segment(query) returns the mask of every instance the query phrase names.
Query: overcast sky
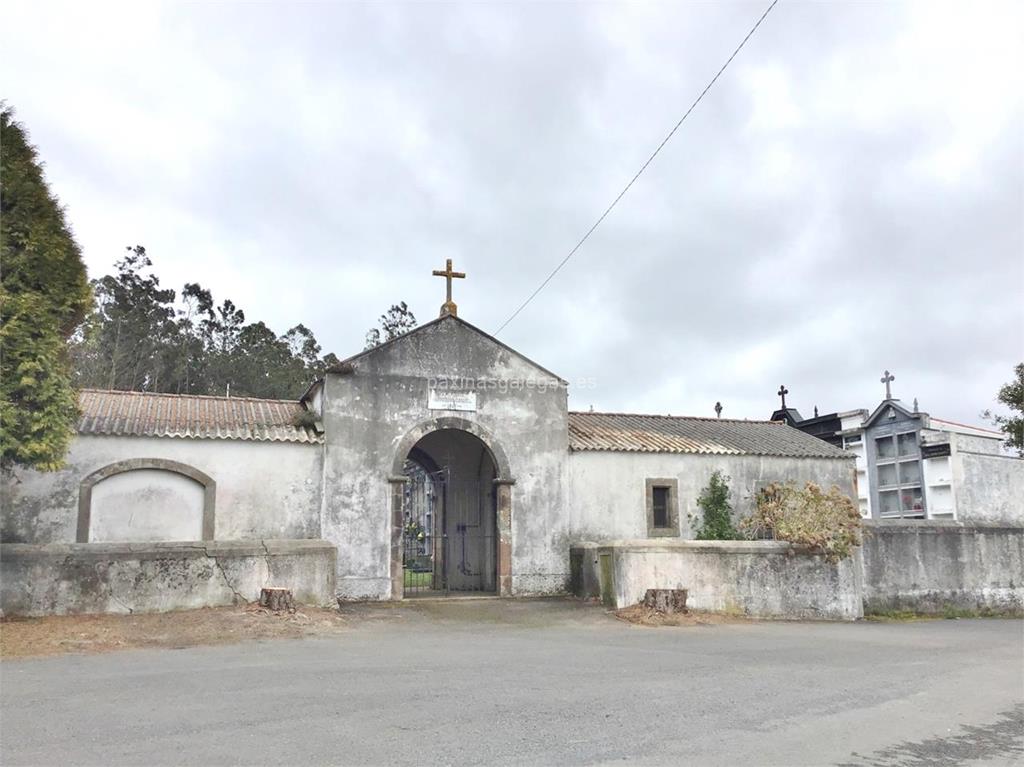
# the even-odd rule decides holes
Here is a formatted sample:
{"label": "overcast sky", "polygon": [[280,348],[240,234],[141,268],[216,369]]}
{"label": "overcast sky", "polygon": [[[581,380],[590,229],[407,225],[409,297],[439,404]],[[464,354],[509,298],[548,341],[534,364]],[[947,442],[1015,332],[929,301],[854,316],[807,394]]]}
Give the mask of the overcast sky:
{"label": "overcast sky", "polygon": [[[492,333],[570,250],[688,107],[768,5],[760,3],[378,5],[98,5],[6,5],[0,44],[0,92],[30,132],[95,277],[109,272],[127,244],[144,244],[166,286],[198,281],[281,333],[301,321],[342,358],[361,349],[366,330],[390,304],[405,299],[421,322],[437,316],[445,283],[429,275],[449,258],[470,276],[454,286],[461,317]],[[1024,354],[1024,15],[1020,3],[812,3],[783,0],[624,200],[549,286],[499,337],[571,382],[594,378],[595,388],[573,387],[570,407],[711,416],[718,399],[729,417],[767,418],[782,382],[803,414],[875,406],[883,395],[882,370],[895,372],[894,394],[938,416],[975,423]]]}

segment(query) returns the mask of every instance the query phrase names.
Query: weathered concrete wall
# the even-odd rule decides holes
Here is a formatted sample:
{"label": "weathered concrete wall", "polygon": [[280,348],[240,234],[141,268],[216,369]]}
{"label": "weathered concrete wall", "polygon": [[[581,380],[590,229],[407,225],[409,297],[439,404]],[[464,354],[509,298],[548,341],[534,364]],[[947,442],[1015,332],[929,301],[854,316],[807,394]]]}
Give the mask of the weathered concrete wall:
{"label": "weathered concrete wall", "polygon": [[580,451],[571,453],[569,459],[570,497],[570,524],[576,540],[601,541],[647,537],[645,478],[678,478],[679,538],[692,539],[703,515],[696,501],[715,470],[721,470],[730,477],[731,499],[736,520],[753,512],[755,491],[772,482],[792,481],[801,484],[810,480],[826,488],[836,485],[853,499],[857,497],[854,489],[855,459],[782,458],[778,457]]}
{"label": "weathered concrete wall", "polygon": [[1009,612],[1024,612],[1024,527],[970,525],[954,522],[903,520],[867,522],[863,548],[865,609],[868,613],[893,610],[910,610],[923,613],[941,613],[947,608]]}
{"label": "weathered concrete wall", "polygon": [[[391,490],[388,480],[408,452],[410,436],[425,436],[447,417],[467,423],[491,450],[505,457],[508,466],[498,468],[516,483],[512,487],[511,573],[512,593],[519,595],[564,591],[567,584],[570,539],[564,514],[568,434],[566,391],[551,384],[552,375],[458,320],[445,319],[353,360],[352,372],[328,374],[323,391],[323,417],[326,439],[324,500],[321,527],[323,537],[339,545],[338,591],[345,598],[387,599],[391,594]],[[483,379],[496,384],[478,389],[475,412],[428,409],[428,385],[431,379]],[[533,383],[512,387],[511,382]]]}
{"label": "weathered concrete wall", "polygon": [[[954,480],[953,484],[958,521],[968,524],[995,524],[1024,526],[1024,459],[997,454],[967,451],[958,445],[952,456]],[[968,438],[957,435],[959,440]]]}
{"label": "weathered concrete wall", "polygon": [[688,589],[688,605],[694,609],[718,612],[734,612],[754,617],[788,619],[853,620],[863,616],[860,553],[834,564],[827,561],[824,557],[786,543],[761,541],[708,541],[644,540],[577,545],[572,549],[573,588],[579,596],[600,598],[617,609],[640,602],[647,589]]}
{"label": "weathered concrete wall", "polygon": [[[64,470],[48,473],[29,471],[4,472],[0,482],[0,540],[9,543],[47,544],[76,542],[78,503],[82,480],[96,470],[127,459],[150,458],[170,460],[189,465],[210,476],[216,483],[214,538],[221,540],[253,538],[320,538],[319,519],[321,503],[322,450],[320,445],[204,439],[79,436],[73,441]],[[117,478],[110,478],[95,486],[93,501],[101,500],[104,484]],[[182,531],[169,531],[178,536]]]}
{"label": "weathered concrete wall", "polygon": [[1002,446],[1003,440],[958,433],[948,433],[956,450],[972,453],[977,453],[991,455],[1003,455]]}
{"label": "weathered concrete wall", "polygon": [[0,605],[5,615],[34,615],[92,613],[158,612],[232,604],[256,600],[262,587],[273,586],[290,588],[299,603],[321,605],[333,602],[336,546],[323,540],[251,540],[137,544],[117,543],[55,544],[44,545],[0,544]]}

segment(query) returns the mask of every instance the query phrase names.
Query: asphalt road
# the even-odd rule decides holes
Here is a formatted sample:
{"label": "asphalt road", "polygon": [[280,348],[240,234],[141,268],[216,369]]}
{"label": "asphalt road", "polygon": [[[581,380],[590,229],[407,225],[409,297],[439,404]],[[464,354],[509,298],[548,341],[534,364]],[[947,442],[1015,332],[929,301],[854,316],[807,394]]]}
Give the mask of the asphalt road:
{"label": "asphalt road", "polygon": [[423,764],[597,764],[613,762],[683,765],[871,765],[1022,764],[1024,755],[1024,622],[997,620],[838,624],[763,623],[684,628],[640,628],[621,623],[597,608],[557,601],[465,603],[357,608],[351,632],[330,638],[0,662],[0,759],[4,765]]}

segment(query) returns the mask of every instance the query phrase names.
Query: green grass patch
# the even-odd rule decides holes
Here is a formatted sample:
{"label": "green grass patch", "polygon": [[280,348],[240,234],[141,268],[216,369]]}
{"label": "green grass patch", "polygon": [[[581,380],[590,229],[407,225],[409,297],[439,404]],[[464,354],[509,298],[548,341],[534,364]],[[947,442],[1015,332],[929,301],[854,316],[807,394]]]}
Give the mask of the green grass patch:
{"label": "green grass patch", "polygon": [[404,570],[404,586],[407,588],[431,588],[433,581],[433,572],[418,572],[410,570]]}
{"label": "green grass patch", "polygon": [[924,620],[932,620],[942,617],[937,615],[929,615],[907,610],[886,610],[882,611],[877,611],[865,614],[865,620],[875,622],[910,622]]}
{"label": "green grass patch", "polygon": [[998,618],[1024,618],[1024,613],[1012,610],[995,610],[991,608],[984,608],[972,609],[947,606],[941,612],[927,613],[904,609],[876,610],[865,614],[865,620],[877,622],[911,622],[924,620]]}

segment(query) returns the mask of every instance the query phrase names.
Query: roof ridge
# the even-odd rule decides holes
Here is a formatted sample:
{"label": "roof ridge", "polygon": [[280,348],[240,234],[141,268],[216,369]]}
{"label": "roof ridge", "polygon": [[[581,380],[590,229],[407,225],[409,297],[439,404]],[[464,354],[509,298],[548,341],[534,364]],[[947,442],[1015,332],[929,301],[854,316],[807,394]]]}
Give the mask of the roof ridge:
{"label": "roof ridge", "polygon": [[353,363],[357,360],[375,353],[429,327],[450,321],[460,324],[500,347],[510,352],[530,365],[563,383],[568,385],[568,381],[514,348],[470,322],[454,314],[445,314],[433,320],[426,322],[374,347],[364,350],[339,361],[338,365],[349,363]]}
{"label": "roof ridge", "polygon": [[934,416],[930,416],[930,420],[979,431],[983,431],[995,435],[1001,436],[1005,433],[982,426],[976,426]]}
{"label": "roof ridge", "polygon": [[784,422],[760,419],[719,418],[717,417],[642,413],[618,412],[610,411],[568,411],[569,415],[595,415],[674,419],[681,419],[717,422],[728,422],[752,424],[768,424],[775,425]]}
{"label": "roof ridge", "polygon": [[301,399],[279,399],[242,396],[229,396],[154,392],[131,390],[104,389],[92,388],[79,388],[79,393],[138,395],[156,397],[165,397],[185,399],[195,399],[212,400],[228,402],[251,401],[295,405],[301,405]]}

